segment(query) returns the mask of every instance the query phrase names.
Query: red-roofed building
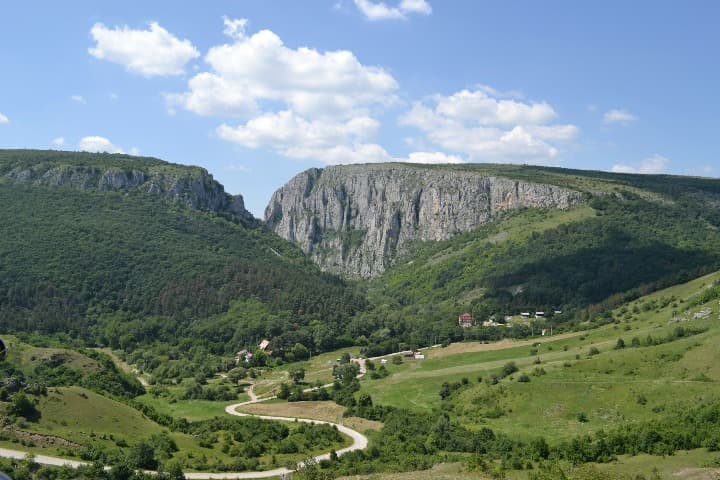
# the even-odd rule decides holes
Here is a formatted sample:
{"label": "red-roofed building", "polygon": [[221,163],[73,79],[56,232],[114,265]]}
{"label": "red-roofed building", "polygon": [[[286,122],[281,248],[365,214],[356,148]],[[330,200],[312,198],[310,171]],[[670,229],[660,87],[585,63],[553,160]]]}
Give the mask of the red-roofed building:
{"label": "red-roofed building", "polygon": [[458,322],[460,326],[464,328],[471,327],[473,324],[473,318],[471,313],[467,312],[462,314],[458,317]]}

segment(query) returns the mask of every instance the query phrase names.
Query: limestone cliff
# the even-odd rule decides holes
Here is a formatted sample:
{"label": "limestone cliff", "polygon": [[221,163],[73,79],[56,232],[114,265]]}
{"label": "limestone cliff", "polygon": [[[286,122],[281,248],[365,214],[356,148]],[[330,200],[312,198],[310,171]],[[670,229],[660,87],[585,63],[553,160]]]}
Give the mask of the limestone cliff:
{"label": "limestone cliff", "polygon": [[84,190],[134,192],[160,196],[189,208],[229,213],[244,223],[252,223],[256,221],[245,208],[242,196],[233,196],[225,192],[223,186],[219,183],[203,168],[172,164],[153,159],[142,159],[135,157],[102,154],[98,155],[74,152],[42,152],[46,155],[41,161],[27,162],[20,156],[0,163],[0,181],[19,183],[25,183],[36,186],[63,187]]}
{"label": "limestone cliff", "polygon": [[369,165],[334,166],[323,169],[310,169],[298,175],[273,194],[265,213],[265,220],[269,227],[282,237],[297,244],[325,270],[357,277],[368,278],[382,273],[414,240],[433,241],[446,239],[457,233],[470,231],[492,220],[499,212],[522,207],[569,208],[582,202],[582,194],[578,191],[553,185],[521,181],[475,172],[397,164],[375,164]]}

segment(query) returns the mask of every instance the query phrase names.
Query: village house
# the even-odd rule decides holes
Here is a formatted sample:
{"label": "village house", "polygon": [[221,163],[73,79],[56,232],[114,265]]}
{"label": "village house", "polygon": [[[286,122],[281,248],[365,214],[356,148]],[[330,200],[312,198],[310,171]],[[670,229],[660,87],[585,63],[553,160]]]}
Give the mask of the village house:
{"label": "village house", "polygon": [[253,359],[253,354],[246,349],[244,349],[237,352],[236,351],[235,358],[236,364],[239,364],[241,362],[248,362]]}
{"label": "village house", "polygon": [[462,314],[458,317],[458,325],[464,328],[471,327],[473,323],[473,318],[471,312],[467,312]]}
{"label": "village house", "polygon": [[258,347],[261,351],[265,351],[269,345],[270,341],[266,339],[263,339],[258,346]]}

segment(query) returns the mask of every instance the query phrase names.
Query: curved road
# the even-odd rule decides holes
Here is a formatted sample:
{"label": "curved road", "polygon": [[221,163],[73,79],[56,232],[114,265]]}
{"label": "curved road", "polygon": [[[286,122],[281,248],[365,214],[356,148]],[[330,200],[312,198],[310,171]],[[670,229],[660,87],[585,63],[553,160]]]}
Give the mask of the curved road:
{"label": "curved road", "polygon": [[[331,422],[305,418],[258,415],[237,412],[237,408],[246,405],[266,401],[277,397],[274,396],[259,398],[252,391],[252,385],[247,392],[252,400],[229,405],[225,409],[226,413],[236,416],[248,416],[267,420],[284,421],[294,421],[317,424],[325,424],[334,426],[342,433],[350,437],[354,441],[351,445],[335,452],[340,455],[353,451],[366,449],[368,442],[368,438],[359,432],[342,425]],[[284,467],[271,470],[240,472],[186,472],[185,477],[189,480],[214,479],[222,480],[255,479],[281,476],[295,471]],[[36,463],[55,466],[68,466],[76,468],[90,464],[84,462],[43,455],[35,455],[33,459]],[[0,457],[23,459],[31,452],[0,448]],[[316,462],[330,459],[330,452],[313,457]],[[361,367],[359,377],[365,373],[364,362],[359,362]]]}

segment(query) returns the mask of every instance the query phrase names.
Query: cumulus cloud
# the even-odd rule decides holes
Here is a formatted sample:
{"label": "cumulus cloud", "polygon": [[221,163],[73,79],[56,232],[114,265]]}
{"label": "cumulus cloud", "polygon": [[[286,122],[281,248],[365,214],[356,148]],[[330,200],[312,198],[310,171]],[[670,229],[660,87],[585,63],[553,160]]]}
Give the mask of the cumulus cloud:
{"label": "cumulus cloud", "polygon": [[87,103],[85,98],[81,95],[73,95],[69,98],[75,102],[82,104],[86,104]]}
{"label": "cumulus cloud", "polygon": [[212,71],[199,73],[190,79],[187,92],[168,95],[167,99],[171,107],[177,105],[200,115],[226,114],[249,118],[258,112],[260,101],[280,101],[302,115],[316,115],[347,116],[352,115],[372,104],[393,102],[397,83],[395,79],[382,68],[362,65],[352,52],[342,50],[323,52],[304,47],[295,49],[287,47],[276,34],[268,30],[263,30],[250,36],[244,34],[244,21],[241,35],[238,21],[225,19],[226,33],[236,40],[232,43],[211,47],[205,58]]}
{"label": "cumulus cloud", "polygon": [[58,137],[54,139],[51,141],[52,145],[59,147],[61,147],[65,144],[65,140],[64,137]]}
{"label": "cumulus cloud", "polygon": [[667,172],[671,160],[661,155],[656,154],[651,157],[649,157],[640,161],[638,167],[622,164],[617,164],[612,167],[612,171],[616,173],[629,173],[652,174],[659,174]]}
{"label": "cumulus cloud", "polygon": [[391,7],[382,2],[375,2],[371,0],[354,0],[355,5],[366,18],[370,20],[381,20],[406,19],[408,14],[419,14],[428,15],[432,13],[432,9],[429,3],[425,0],[401,0],[399,4],[395,7]]}
{"label": "cumulus cloud", "polygon": [[424,133],[428,141],[446,150],[467,155],[473,160],[548,163],[559,154],[558,144],[572,140],[578,135],[578,128],[573,125],[552,124],[558,113],[546,102],[534,103],[499,98],[492,88],[484,87],[471,91],[466,89],[449,96],[436,95],[430,100],[431,104],[418,102],[400,118],[400,124],[417,128]]}
{"label": "cumulus cloud", "polygon": [[286,157],[302,159],[315,159],[328,163],[357,163],[362,155],[368,155],[367,161],[389,161],[391,157],[381,147],[366,142],[378,131],[379,123],[370,117],[355,117],[346,121],[308,120],[291,111],[283,111],[276,113],[267,113],[235,127],[224,124],[217,128],[216,132],[220,138],[251,148],[269,148]]}
{"label": "cumulus cloud", "polygon": [[623,109],[613,109],[604,113],[603,118],[603,123],[608,124],[617,124],[626,125],[633,122],[637,120],[637,116],[634,115],[628,111]]}
{"label": "cumulus cloud", "polygon": [[465,163],[464,160],[457,156],[447,154],[440,152],[413,152],[408,155],[407,161],[411,163],[428,164],[454,164]]}
{"label": "cumulus cloud", "polygon": [[122,65],[129,71],[148,77],[157,76],[178,75],[183,73],[185,65],[191,60],[200,56],[198,51],[188,39],[180,40],[155,22],[151,22],[148,30],[134,30],[126,26],[109,29],[101,23],[97,23],[91,28],[90,33],[96,45],[87,51],[94,57]]}
{"label": "cumulus cloud", "polygon": [[0,124],[6,124],[10,122],[8,117],[5,115],[1,113],[0,114]]}
{"label": "cumulus cloud", "polygon": [[86,136],[81,139],[79,143],[79,150],[83,151],[92,152],[122,153],[124,153],[123,149],[115,145],[107,138],[99,136]]}
{"label": "cumulus cloud", "polygon": [[223,20],[225,27],[223,33],[227,36],[235,40],[243,40],[246,36],[245,30],[248,22],[248,19],[243,18],[239,19],[231,19],[224,15]]}
{"label": "cumulus cloud", "polygon": [[545,102],[528,104],[512,100],[506,100],[495,98],[490,94],[492,90],[485,88],[477,91],[462,90],[450,96],[436,96],[436,109],[438,113],[450,118],[466,121],[470,120],[482,125],[541,124],[554,119],[557,115],[553,108]]}
{"label": "cumulus cloud", "polygon": [[371,141],[381,124],[371,117],[355,117],[344,122],[328,120],[309,120],[299,116],[290,110],[277,113],[267,113],[235,127],[224,124],[217,128],[216,133],[222,139],[250,148],[269,148],[288,158],[317,160],[329,164],[369,163],[397,161],[419,163],[462,163],[462,159],[439,152],[413,152],[406,158],[394,158],[381,146]]}
{"label": "cumulus cloud", "polygon": [[[275,33],[265,29],[253,34],[246,33],[247,19],[234,20],[224,17],[224,34],[233,41],[210,48],[204,59],[210,67],[190,78],[185,92],[165,95],[171,113],[177,106],[203,116],[240,117],[239,123],[225,121],[214,130],[218,138],[249,148],[269,150],[288,158],[319,161],[328,164],[385,162],[458,163],[465,161],[459,156],[446,154],[424,146],[405,157],[394,157],[375,141],[381,124],[372,116],[374,110],[397,103],[397,81],[381,67],[363,65],[352,52],[342,50],[322,52],[307,47],[293,48],[286,46]],[[520,116],[531,118],[547,116],[544,105],[529,105],[527,111],[510,111],[510,105],[503,104],[499,115],[509,118]],[[402,3],[407,11],[421,11],[424,2],[408,1]]]}

